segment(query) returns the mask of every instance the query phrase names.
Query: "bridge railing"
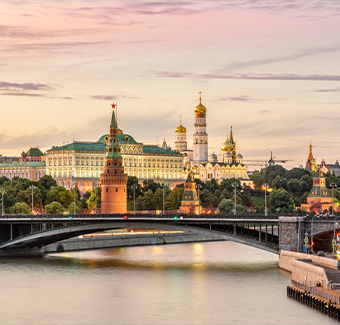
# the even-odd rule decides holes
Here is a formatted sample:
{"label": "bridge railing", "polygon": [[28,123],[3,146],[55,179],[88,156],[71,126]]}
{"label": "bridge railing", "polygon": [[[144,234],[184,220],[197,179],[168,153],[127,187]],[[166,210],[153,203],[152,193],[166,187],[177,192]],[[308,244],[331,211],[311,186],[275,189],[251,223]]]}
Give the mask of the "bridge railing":
{"label": "bridge railing", "polygon": [[59,219],[65,221],[71,221],[74,219],[78,220],[82,219],[86,220],[91,219],[154,219],[169,219],[177,217],[177,220],[188,219],[265,219],[277,219],[280,217],[276,214],[268,214],[267,216],[263,214],[236,214],[238,215],[230,214],[184,214],[181,213],[177,214],[168,214],[164,215],[146,214],[71,214],[67,215],[59,214],[43,214],[39,215],[23,214],[7,214],[3,216],[0,216],[0,220],[9,219],[29,219],[33,220],[46,219]]}

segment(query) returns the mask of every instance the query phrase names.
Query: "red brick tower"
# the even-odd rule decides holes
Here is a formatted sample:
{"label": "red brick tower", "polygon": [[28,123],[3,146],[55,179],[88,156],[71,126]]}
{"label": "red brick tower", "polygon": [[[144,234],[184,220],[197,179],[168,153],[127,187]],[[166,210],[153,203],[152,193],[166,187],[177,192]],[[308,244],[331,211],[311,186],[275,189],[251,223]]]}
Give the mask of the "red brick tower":
{"label": "red brick tower", "polygon": [[128,178],[127,174],[124,174],[124,168],[122,165],[122,159],[118,139],[118,126],[116,121],[114,109],[116,105],[112,104],[113,112],[110,127],[110,136],[106,138],[107,145],[104,172],[100,175],[101,187],[101,213],[127,213],[127,182]]}

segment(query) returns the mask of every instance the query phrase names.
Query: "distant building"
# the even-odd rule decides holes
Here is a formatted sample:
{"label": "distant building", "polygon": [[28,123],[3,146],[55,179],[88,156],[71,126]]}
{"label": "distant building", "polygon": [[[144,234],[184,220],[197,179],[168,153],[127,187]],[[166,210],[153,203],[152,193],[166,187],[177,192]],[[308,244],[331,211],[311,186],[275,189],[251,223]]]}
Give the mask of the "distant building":
{"label": "distant building", "polygon": [[41,162],[6,162],[0,163],[0,177],[4,176],[10,179],[14,177],[26,178],[33,181],[37,181],[40,178],[46,174],[46,165],[45,161]]}
{"label": "distant building", "polygon": [[21,157],[21,161],[24,162],[36,162],[45,161],[45,156],[38,147],[32,147],[25,153],[26,152],[22,152]]}
{"label": "distant building", "polygon": [[325,163],[325,167],[327,168],[329,172],[333,173],[335,176],[339,176],[340,174],[340,165],[337,159],[336,162],[333,164],[329,164]]}
{"label": "distant building", "polygon": [[312,147],[311,142],[310,140],[309,150],[309,154],[306,163],[305,169],[307,170],[316,172],[317,170],[318,169],[313,156],[312,150],[313,146]]}
{"label": "distant building", "polygon": [[[323,174],[319,169],[313,178],[313,186],[307,199],[307,204],[301,204],[300,209],[310,213],[313,209],[316,213],[323,213],[323,211],[328,210],[332,205],[332,200],[326,187],[326,179]],[[336,204],[334,204],[334,211],[337,211],[338,209]]]}
{"label": "distant building", "polygon": [[200,206],[196,190],[196,183],[194,182],[192,173],[189,173],[185,185],[184,183],[184,188],[183,199],[182,199],[180,208],[179,208],[181,213],[190,214],[198,214],[200,213],[199,208]]}

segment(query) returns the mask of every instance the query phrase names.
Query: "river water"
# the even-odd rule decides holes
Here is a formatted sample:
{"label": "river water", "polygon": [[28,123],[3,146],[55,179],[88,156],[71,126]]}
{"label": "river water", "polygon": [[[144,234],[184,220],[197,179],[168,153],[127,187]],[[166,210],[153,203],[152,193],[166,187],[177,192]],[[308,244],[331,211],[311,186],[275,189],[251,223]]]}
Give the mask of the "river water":
{"label": "river water", "polygon": [[149,246],[48,255],[44,258],[0,259],[0,324],[322,324],[338,323],[334,319],[286,297],[286,288],[290,283],[291,274],[278,268],[278,256],[273,254],[231,242],[209,242],[202,243]]}

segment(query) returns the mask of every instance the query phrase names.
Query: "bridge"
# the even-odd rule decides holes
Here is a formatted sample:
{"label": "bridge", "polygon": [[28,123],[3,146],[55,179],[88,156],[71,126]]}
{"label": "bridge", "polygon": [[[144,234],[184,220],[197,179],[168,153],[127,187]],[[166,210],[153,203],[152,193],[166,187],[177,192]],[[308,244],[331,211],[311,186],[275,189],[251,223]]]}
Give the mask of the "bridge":
{"label": "bridge", "polygon": [[128,228],[161,229],[171,231],[182,231],[189,234],[201,234],[209,236],[213,239],[229,240],[244,244],[276,253],[278,252],[278,216],[250,215],[196,215],[160,216],[148,214],[125,215],[113,214],[99,214],[95,215],[83,214],[78,214],[73,216],[55,215],[5,215],[0,218],[0,256],[33,254],[46,245],[81,235],[115,229]]}
{"label": "bridge", "polygon": [[301,252],[305,238],[308,238],[308,242],[315,241],[315,250],[331,250],[334,233],[340,230],[340,219],[328,217],[306,217],[288,216],[246,214],[240,215],[221,214],[213,215],[170,215],[160,216],[149,214],[129,214],[125,215],[113,214],[78,214],[73,216],[57,215],[5,215],[0,218],[0,256],[34,254],[41,251],[41,247],[63,240],[82,235],[114,229],[128,228],[161,229],[171,231],[183,231],[184,233],[208,235],[213,239],[228,240],[251,246],[271,252],[278,253],[281,249]]}

